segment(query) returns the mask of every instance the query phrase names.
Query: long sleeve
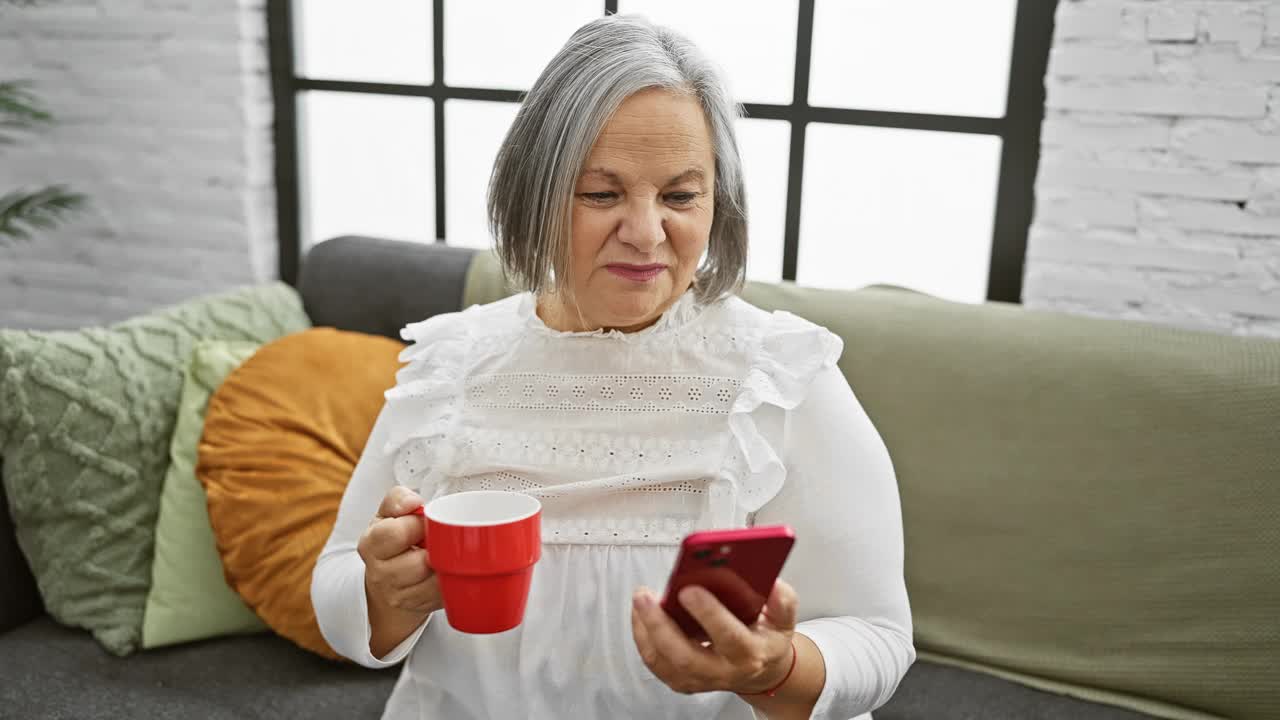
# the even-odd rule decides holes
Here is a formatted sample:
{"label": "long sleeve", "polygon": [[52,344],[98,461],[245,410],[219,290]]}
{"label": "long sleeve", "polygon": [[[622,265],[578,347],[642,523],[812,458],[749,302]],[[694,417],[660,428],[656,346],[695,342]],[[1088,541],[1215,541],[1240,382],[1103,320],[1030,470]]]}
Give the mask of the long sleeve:
{"label": "long sleeve", "polygon": [[388,436],[388,426],[393,422],[385,406],[377,420],[342,499],[333,531],[319,557],[312,577],[311,596],[321,632],[332,648],[340,654],[366,667],[382,668],[394,665],[406,657],[426,627],[426,622],[383,658],[375,658],[369,648],[371,630],[364,584],[365,565],[357,550],[358,540],[374,516],[385,494],[395,483],[391,459],[384,451]]}
{"label": "long sleeve", "polygon": [[915,657],[910,610],[903,575],[903,538],[900,503],[894,471],[883,441],[838,369],[830,365],[816,377],[803,403],[787,419],[785,453],[787,480],[777,495],[757,512],[756,524],[788,523],[796,530],[797,542],[782,576],[797,590],[801,621],[797,629],[817,644],[826,665],[825,687],[815,707],[813,718],[844,720],[872,711],[890,698]]}

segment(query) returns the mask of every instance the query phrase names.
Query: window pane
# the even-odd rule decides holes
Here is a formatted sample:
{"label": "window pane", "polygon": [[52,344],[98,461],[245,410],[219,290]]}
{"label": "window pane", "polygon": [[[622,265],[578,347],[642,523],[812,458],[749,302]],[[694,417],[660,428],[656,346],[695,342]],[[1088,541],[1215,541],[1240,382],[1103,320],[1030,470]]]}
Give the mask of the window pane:
{"label": "window pane", "polygon": [[790,134],[790,123],[782,121],[751,119],[740,119],[735,123],[746,183],[750,247],[747,272],[748,279],[773,282],[782,280],[782,271]]}
{"label": "window pane", "polygon": [[304,0],[293,3],[295,52],[298,75],[309,78],[416,84],[429,84],[433,81],[432,3],[421,0],[379,0],[375,9],[364,3],[323,0]]}
{"label": "window pane", "polygon": [[304,250],[318,242],[341,234],[362,234],[417,241],[434,241],[433,124],[432,101],[422,98],[313,91],[300,94],[298,103],[300,167],[302,192],[302,233]]}
{"label": "window pane", "polygon": [[487,186],[498,149],[519,108],[515,103],[450,100],[445,103],[446,119],[446,239],[449,244],[487,249],[493,245],[487,223],[486,202]]}
{"label": "window pane", "polygon": [[797,282],[808,285],[837,288],[856,288],[875,283],[897,284],[958,301],[978,302],[985,299],[1001,146],[1000,138],[993,136],[821,124],[811,124],[807,133]]}
{"label": "window pane", "polygon": [[448,86],[528,90],[546,64],[580,26],[603,14],[603,3],[598,0],[559,0],[555,3],[539,3],[520,0],[488,0],[482,3],[471,0],[449,0],[445,5],[445,81]]}
{"label": "window pane", "polygon": [[809,103],[813,105],[878,110],[990,117],[1004,117],[1011,48],[1017,0],[985,0],[981,2],[958,2],[954,0],[816,0]]}
{"label": "window pane", "polygon": [[724,70],[735,98],[741,102],[788,104],[792,101],[798,9],[798,0],[701,0],[697,3],[686,0],[619,0],[619,12],[643,14],[656,23],[669,26],[687,36]]}

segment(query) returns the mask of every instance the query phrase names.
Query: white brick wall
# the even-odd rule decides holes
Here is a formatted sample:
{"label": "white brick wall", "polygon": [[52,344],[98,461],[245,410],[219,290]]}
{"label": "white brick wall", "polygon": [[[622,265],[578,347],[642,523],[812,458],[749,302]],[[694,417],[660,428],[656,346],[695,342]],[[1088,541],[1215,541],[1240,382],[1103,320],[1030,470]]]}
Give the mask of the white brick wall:
{"label": "white brick wall", "polygon": [[0,191],[63,182],[88,195],[93,209],[53,231],[38,232],[35,241],[0,246],[0,327],[63,328],[111,322],[204,293],[275,278],[277,270],[270,88],[264,1],[204,2],[197,0],[43,0],[32,8],[0,4],[0,79],[32,79],[34,89],[59,122],[16,146],[0,146]]}
{"label": "white brick wall", "polygon": [[1280,337],[1280,0],[1059,0],[1054,41],[1046,83],[1047,97],[1040,168],[1036,184],[1037,208],[1029,240],[1023,299],[1028,306],[1097,315],[1139,319],[1219,331]]}

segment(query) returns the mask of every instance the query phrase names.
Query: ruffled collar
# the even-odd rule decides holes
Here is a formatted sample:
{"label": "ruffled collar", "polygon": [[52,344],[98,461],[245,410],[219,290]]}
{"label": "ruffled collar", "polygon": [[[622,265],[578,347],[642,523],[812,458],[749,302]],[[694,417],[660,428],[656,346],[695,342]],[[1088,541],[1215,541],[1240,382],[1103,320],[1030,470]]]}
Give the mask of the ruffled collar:
{"label": "ruffled collar", "polygon": [[519,312],[524,321],[525,326],[537,333],[552,337],[592,337],[629,340],[634,340],[667,334],[690,324],[700,317],[704,308],[696,299],[696,295],[692,288],[683,294],[651,325],[641,330],[629,333],[614,329],[607,330],[601,329],[589,331],[559,331],[548,327],[538,315],[536,311],[536,298],[531,292],[523,292]]}

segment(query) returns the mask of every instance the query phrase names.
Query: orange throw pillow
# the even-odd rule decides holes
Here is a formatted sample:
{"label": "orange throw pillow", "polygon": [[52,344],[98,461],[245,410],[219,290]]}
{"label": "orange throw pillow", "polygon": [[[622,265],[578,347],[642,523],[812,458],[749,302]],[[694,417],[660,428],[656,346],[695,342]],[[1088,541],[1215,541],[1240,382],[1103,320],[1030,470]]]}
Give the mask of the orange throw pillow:
{"label": "orange throw pillow", "polygon": [[383,391],[393,386],[403,344],[387,338],[318,327],[290,335],[266,345],[224,380],[208,402],[196,473],[206,491],[210,518],[229,584],[273,630],[306,649],[330,658],[339,658],[320,634],[310,597],[311,572],[335,522],[339,502],[384,402]]}

